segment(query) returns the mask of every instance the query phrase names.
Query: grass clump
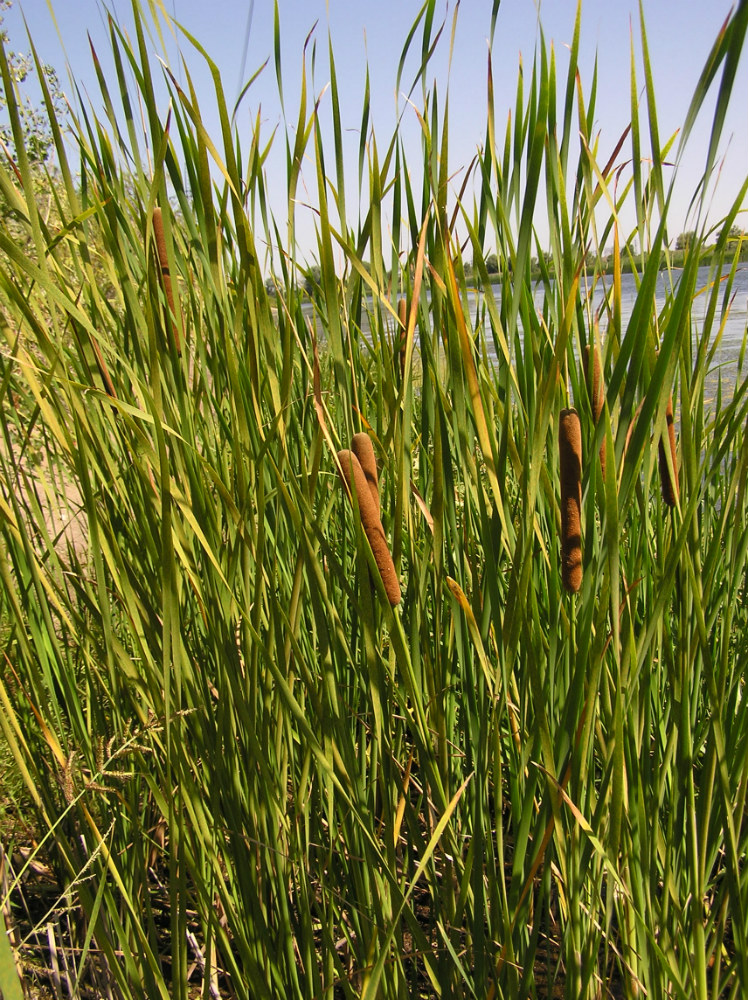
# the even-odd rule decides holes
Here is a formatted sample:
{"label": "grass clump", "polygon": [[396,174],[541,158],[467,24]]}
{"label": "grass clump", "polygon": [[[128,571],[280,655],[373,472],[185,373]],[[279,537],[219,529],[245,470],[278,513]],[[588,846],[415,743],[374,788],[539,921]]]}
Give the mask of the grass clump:
{"label": "grass clump", "polygon": [[[633,78],[631,124],[610,157],[600,157],[594,78],[587,91],[578,74],[579,16],[564,78],[542,34],[503,131],[489,72],[485,142],[473,161],[474,198],[449,189],[449,102],[428,82],[438,29],[434,2],[425,3],[406,42],[400,68],[414,71],[423,156],[417,171],[399,128],[383,142],[365,127],[358,185],[370,193],[356,227],[348,220],[334,57],[327,104],[300,93],[298,123],[272,141],[286,143],[289,218],[278,224],[267,200],[264,132],[258,122],[246,147],[232,127],[217,65],[191,40],[214,80],[221,135],[208,137],[193,79],[162,69],[172,117],[160,115],[146,13],[136,1],[131,35],[110,21],[113,76],[99,75],[104,112],[85,106],[71,120],[75,165],[44,94],[57,151],[53,214],[42,211],[40,174],[25,155],[17,105],[6,86],[17,159],[0,164],[0,186],[14,217],[0,221],[0,430],[0,631],[6,668],[0,680],[0,723],[29,840],[1,898],[19,964],[39,981],[65,957],[67,992],[143,998],[232,997],[739,997],[748,994],[745,796],[748,514],[745,380],[707,405],[705,384],[730,307],[739,258],[721,237],[707,274],[699,269],[712,169],[747,21],[741,4],[716,42],[680,136],[661,142],[647,58],[643,105]],[[693,204],[699,220],[678,281],[667,271],[664,303],[655,294],[669,235],[664,162],[680,159],[711,79],[725,67],[704,183]],[[316,173],[317,273],[299,264],[294,214],[302,164]],[[679,425],[678,504],[663,512],[656,468],[671,394]],[[622,316],[621,274],[627,265],[639,284],[631,318]],[[551,268],[539,250],[535,221],[541,206],[549,215]],[[502,295],[494,296],[486,260],[496,252]],[[721,230],[728,233],[748,188],[746,182]],[[620,228],[629,203],[637,220],[632,233]],[[2,994],[18,986],[3,962]],[[693,319],[695,297],[708,301],[703,320]]]}

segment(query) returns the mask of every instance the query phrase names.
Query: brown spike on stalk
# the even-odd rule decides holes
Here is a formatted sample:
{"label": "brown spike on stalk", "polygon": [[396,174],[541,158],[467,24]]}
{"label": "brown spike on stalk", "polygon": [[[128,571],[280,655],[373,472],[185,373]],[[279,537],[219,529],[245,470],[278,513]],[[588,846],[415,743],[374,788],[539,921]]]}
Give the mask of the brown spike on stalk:
{"label": "brown spike on stalk", "polygon": [[404,375],[406,358],[407,340],[407,300],[402,296],[398,301],[398,316],[401,326],[399,330],[399,338],[398,336],[399,347],[398,351],[401,377]]}
{"label": "brown spike on stalk", "polygon": [[368,434],[362,432],[352,436],[351,449],[358,459],[366,478],[369,489],[376,506],[377,516],[381,518],[381,511],[376,460],[373,445]]}
{"label": "brown spike on stalk", "polygon": [[[602,376],[602,367],[599,352],[597,346],[594,347],[592,370],[590,374],[590,348],[588,344],[585,348],[585,371],[593,416],[596,426],[602,413],[604,405],[604,386]],[[602,442],[599,452],[599,457],[603,481],[605,476],[605,441]]]}
{"label": "brown spike on stalk", "polygon": [[676,439],[673,414],[672,396],[669,396],[666,414],[667,431],[674,478],[671,477],[666,454],[664,438],[660,439],[658,446],[658,460],[661,483],[661,491],[664,502],[670,507],[676,506],[679,495],[679,484],[676,451]]}
{"label": "brown spike on stalk", "polygon": [[105,363],[104,358],[98,345],[95,340],[91,337],[91,345],[93,349],[100,375],[102,379],[106,393],[111,397],[116,399],[117,397],[112,380]]}
{"label": "brown spike on stalk", "polygon": [[176,314],[166,244],[161,207],[155,207],[153,214],[153,226],[157,255],[162,278],[164,292],[172,318],[171,324],[175,347],[178,356],[181,357],[181,342],[176,320]]}
{"label": "brown spike on stalk", "polygon": [[399,605],[401,599],[400,586],[381,522],[366,476],[356,455],[351,450],[340,450],[338,456],[339,470],[342,476],[349,498],[355,496],[359,511],[361,522],[371,547],[389,602],[393,606]]}
{"label": "brown spike on stalk", "polygon": [[581,470],[582,456],[580,420],[576,409],[563,409],[560,414],[559,431],[559,448],[561,495],[561,532],[562,580],[564,588],[572,594],[580,589],[582,579],[581,520]]}

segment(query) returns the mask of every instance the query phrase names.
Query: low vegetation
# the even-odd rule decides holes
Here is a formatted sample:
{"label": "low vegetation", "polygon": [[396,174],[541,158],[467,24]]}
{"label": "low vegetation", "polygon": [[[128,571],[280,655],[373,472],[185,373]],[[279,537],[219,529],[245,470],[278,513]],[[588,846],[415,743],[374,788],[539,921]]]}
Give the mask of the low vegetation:
{"label": "low vegetation", "polygon": [[[359,185],[370,197],[357,227],[350,226],[334,58],[325,102],[303,91],[287,141],[289,226],[276,223],[265,193],[263,129],[241,146],[211,60],[221,131],[209,138],[187,69],[178,80],[150,54],[145,12],[135,0],[132,34],[111,23],[112,78],[99,75],[104,112],[80,111],[64,138],[41,74],[56,170],[30,159],[6,60],[2,68],[15,154],[1,164],[0,587],[2,786],[1,991],[126,998],[622,997],[739,998],[748,995],[747,752],[748,393],[742,376],[707,402],[704,380],[717,363],[741,248],[730,238],[748,183],[716,231],[705,219],[721,127],[748,21],[742,2],[716,41],[680,135],[661,140],[647,58],[643,80],[632,79],[631,127],[604,157],[596,133],[595,82],[578,78],[579,18],[564,75],[542,33],[505,128],[488,75],[486,138],[471,167],[476,198],[449,188],[449,94],[430,82],[436,2],[426,0],[404,48],[398,90],[408,89],[422,116],[422,165],[405,169],[401,135],[373,136],[364,110]],[[712,142],[680,274],[661,305],[654,295],[670,239],[663,161],[682,158],[694,119],[713,80],[720,85]],[[317,172],[317,281],[294,243],[294,216],[301,163]],[[625,265],[638,275],[632,316],[622,320],[620,278]],[[541,205],[548,209],[552,268],[543,256],[533,224]],[[486,258],[496,252],[502,301],[493,298]],[[163,73],[171,108],[160,115],[154,75]],[[706,287],[697,268],[718,231]],[[624,205],[635,207],[634,232],[620,230]],[[561,412],[574,410],[573,427],[560,443]],[[708,300],[703,320],[691,320],[695,296]],[[529,274],[538,259],[541,306]]]}

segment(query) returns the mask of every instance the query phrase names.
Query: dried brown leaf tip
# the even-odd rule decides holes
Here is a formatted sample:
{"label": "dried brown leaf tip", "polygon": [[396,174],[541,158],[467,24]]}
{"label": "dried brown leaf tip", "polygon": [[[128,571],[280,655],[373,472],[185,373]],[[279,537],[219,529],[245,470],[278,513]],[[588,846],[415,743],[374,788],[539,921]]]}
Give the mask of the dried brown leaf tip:
{"label": "dried brown leaf tip", "polygon": [[171,329],[177,355],[181,357],[181,342],[176,320],[176,313],[173,294],[163,222],[162,211],[160,207],[155,207],[153,214],[153,228],[157,254],[164,292],[171,316]]}
{"label": "dried brown leaf tip", "polygon": [[[596,345],[592,354],[592,365],[590,365],[590,345],[585,347],[585,372],[593,417],[596,426],[603,411],[605,396],[600,355]],[[605,442],[600,446],[599,457],[603,479],[605,475]]]}
{"label": "dried brown leaf tip", "polygon": [[658,446],[658,460],[661,484],[661,491],[664,502],[670,507],[676,506],[679,495],[679,484],[676,451],[676,438],[674,426],[672,396],[670,396],[667,404],[666,417],[668,442],[672,464],[673,477],[671,477],[666,454],[664,437],[660,439]]}
{"label": "dried brown leaf tip", "polygon": [[362,432],[352,436],[351,449],[359,461],[367,481],[373,499],[376,505],[377,515],[381,518],[381,511],[376,460],[372,441],[367,433]]}
{"label": "dried brown leaf tip", "polygon": [[362,526],[366,534],[390,604],[394,607],[400,603],[401,597],[399,582],[381,522],[378,507],[378,495],[376,502],[361,463],[354,452],[346,449],[338,452],[339,470],[342,476],[348,496],[357,503]]}
{"label": "dried brown leaf tip", "polygon": [[572,594],[580,590],[582,579],[581,520],[581,472],[582,456],[580,420],[576,409],[563,409],[560,414],[559,431],[559,449],[561,496],[561,542],[562,580],[564,588]]}

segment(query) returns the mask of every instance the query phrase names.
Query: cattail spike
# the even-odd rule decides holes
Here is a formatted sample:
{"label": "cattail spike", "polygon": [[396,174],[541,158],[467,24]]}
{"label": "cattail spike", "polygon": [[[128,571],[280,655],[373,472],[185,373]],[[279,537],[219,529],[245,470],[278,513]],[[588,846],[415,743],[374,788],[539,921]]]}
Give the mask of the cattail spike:
{"label": "cattail spike", "polygon": [[399,605],[401,599],[400,586],[381,522],[365,473],[356,455],[351,450],[341,450],[338,454],[339,469],[349,496],[353,499],[354,493],[359,512],[362,526],[370,544],[389,602],[393,606]]}
{"label": "cattail spike", "polygon": [[581,478],[582,456],[580,420],[576,409],[563,409],[560,414],[559,431],[559,448],[561,495],[561,530],[562,582],[565,589],[572,594],[580,590],[582,579],[581,522]]}
{"label": "cattail spike", "polygon": [[171,324],[175,347],[177,355],[181,357],[181,341],[176,322],[176,314],[166,244],[161,207],[156,206],[153,213],[153,227],[157,256],[162,277],[163,287],[168,306],[172,317]]}
{"label": "cattail spike", "polygon": [[673,477],[671,477],[666,454],[664,437],[660,439],[658,446],[658,460],[661,483],[661,491],[664,502],[670,507],[676,506],[679,495],[679,483],[676,450],[676,438],[674,426],[672,396],[670,396],[668,402],[666,413],[667,432],[673,472]]}
{"label": "cattail spike", "polygon": [[362,432],[352,436],[351,449],[357,458],[364,472],[372,498],[376,506],[377,516],[381,518],[381,511],[377,467],[373,445],[367,433]]}
{"label": "cattail spike", "polygon": [[162,210],[158,206],[154,208],[153,217],[153,227],[157,254],[161,270],[164,275],[169,276],[168,258],[163,221]]}

